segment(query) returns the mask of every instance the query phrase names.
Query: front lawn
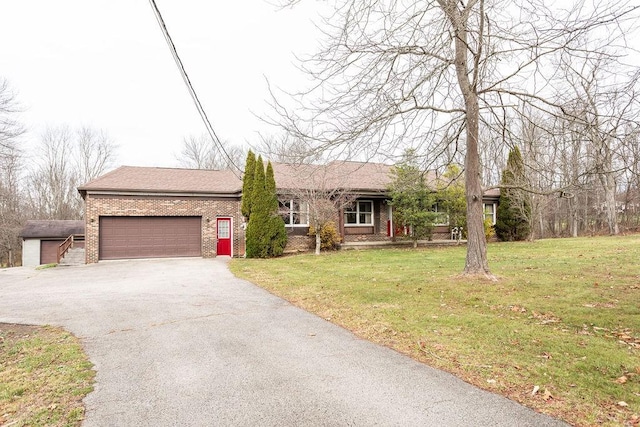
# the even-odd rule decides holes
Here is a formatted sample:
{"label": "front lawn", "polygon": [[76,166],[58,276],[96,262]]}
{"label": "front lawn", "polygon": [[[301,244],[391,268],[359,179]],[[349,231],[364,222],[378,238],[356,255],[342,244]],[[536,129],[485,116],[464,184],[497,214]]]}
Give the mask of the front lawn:
{"label": "front lawn", "polygon": [[76,337],[61,329],[47,326],[43,327],[0,323],[0,426],[79,426],[84,418],[84,409],[82,400],[93,388],[94,372]]}
{"label": "front lawn", "polygon": [[449,371],[475,385],[504,395],[535,409],[561,418],[575,425],[638,425],[640,410],[640,235],[633,236],[543,240],[531,243],[496,243],[489,246],[490,266],[499,279],[496,283],[461,277],[465,254],[465,247],[345,251],[316,256],[310,254],[268,260],[236,259],[231,264],[232,271],[307,310],[351,330],[360,337],[394,348],[432,366]]}

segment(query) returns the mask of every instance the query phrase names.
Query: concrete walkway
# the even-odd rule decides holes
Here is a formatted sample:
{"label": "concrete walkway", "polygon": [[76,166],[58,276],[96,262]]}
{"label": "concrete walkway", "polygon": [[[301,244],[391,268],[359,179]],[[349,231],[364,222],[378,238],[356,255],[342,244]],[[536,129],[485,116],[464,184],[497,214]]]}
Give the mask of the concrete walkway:
{"label": "concrete walkway", "polygon": [[475,388],[445,373],[429,368],[391,350],[358,339],[349,332],[308,313],[229,273],[224,260],[174,259],[110,262],[78,267],[61,267],[38,271],[26,268],[0,270],[0,322],[60,325],[80,337],[97,372],[95,391],[85,399],[87,410],[86,426],[495,426],[556,426],[564,423],[536,413],[502,397]]}

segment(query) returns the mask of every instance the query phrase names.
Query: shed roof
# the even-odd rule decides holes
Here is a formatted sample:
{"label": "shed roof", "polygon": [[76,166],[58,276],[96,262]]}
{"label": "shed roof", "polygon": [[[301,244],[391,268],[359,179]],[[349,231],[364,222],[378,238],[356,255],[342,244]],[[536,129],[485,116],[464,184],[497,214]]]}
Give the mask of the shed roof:
{"label": "shed roof", "polygon": [[139,192],[164,193],[232,194],[241,192],[242,182],[231,170],[213,170],[143,167],[122,166],[83,185],[78,189],[83,196],[88,191]]}
{"label": "shed roof", "polygon": [[71,235],[84,234],[85,232],[85,224],[83,220],[29,220],[20,233],[20,237],[25,238],[65,238]]}

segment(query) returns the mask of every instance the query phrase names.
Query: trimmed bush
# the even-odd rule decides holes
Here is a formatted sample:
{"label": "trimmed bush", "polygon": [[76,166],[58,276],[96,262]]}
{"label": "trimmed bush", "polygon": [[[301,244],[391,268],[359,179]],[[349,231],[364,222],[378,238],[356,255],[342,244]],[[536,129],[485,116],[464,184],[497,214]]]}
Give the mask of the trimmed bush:
{"label": "trimmed bush", "polygon": [[[331,222],[327,222],[321,226],[320,231],[321,246],[321,250],[337,250],[340,246],[340,241],[341,239],[336,227],[335,223]],[[312,226],[310,226],[308,236],[316,236],[316,229]]]}

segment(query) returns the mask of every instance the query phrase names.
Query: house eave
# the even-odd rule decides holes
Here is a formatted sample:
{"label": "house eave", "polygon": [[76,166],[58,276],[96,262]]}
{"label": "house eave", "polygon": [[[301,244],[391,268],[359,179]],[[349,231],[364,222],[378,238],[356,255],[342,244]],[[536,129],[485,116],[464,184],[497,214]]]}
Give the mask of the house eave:
{"label": "house eave", "polygon": [[[360,197],[389,197],[387,190],[365,189],[332,189],[330,190],[326,190],[327,193],[333,196],[342,194]],[[277,194],[285,196],[293,196],[299,194],[303,194],[306,192],[318,192],[322,191],[309,188],[305,189],[301,188],[277,188]]]}
{"label": "house eave", "polygon": [[240,199],[241,195],[240,191],[231,193],[221,192],[199,192],[167,191],[146,191],[124,190],[80,190],[84,199],[88,195],[95,196],[99,195],[102,196],[151,197],[187,197],[191,198],[195,197],[216,198]]}

